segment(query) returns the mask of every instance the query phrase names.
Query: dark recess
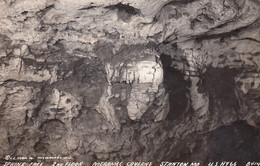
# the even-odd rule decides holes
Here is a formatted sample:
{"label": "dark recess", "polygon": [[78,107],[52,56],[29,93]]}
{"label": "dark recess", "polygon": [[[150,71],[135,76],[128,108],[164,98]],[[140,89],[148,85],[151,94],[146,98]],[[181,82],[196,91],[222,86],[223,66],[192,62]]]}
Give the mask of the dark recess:
{"label": "dark recess", "polygon": [[185,80],[184,81],[183,73],[180,71],[170,66],[172,61],[171,56],[163,54],[162,54],[160,58],[163,66],[164,74],[164,86],[166,90],[166,91],[169,95],[170,109],[169,113],[167,117],[168,120],[174,120],[183,115],[186,108],[189,103],[189,96],[188,98],[189,92],[188,87],[190,86],[190,82]]}
{"label": "dark recess", "polygon": [[113,5],[106,7],[107,8],[111,10],[118,10],[118,18],[126,22],[128,22],[131,18],[132,15],[136,15],[142,12],[138,9],[131,6],[127,4],[117,3],[119,4]]}
{"label": "dark recess", "polygon": [[54,5],[50,5],[45,8],[37,12],[36,15],[40,18],[42,18],[47,12],[53,8],[54,8]]}
{"label": "dark recess", "polygon": [[[236,95],[236,87],[235,76],[240,72],[236,69],[224,68],[217,68],[209,67],[205,73],[203,75],[201,80],[202,80],[198,85],[198,92],[201,93],[208,93],[209,95],[209,111],[213,114],[220,114],[221,116],[220,119],[224,118],[232,113],[235,115],[240,108],[239,107],[238,99]],[[218,112],[220,111],[222,112],[221,114]]]}
{"label": "dark recess", "polygon": [[168,3],[163,6],[172,5],[184,5],[197,1],[195,0],[174,0],[172,1],[171,1]]}
{"label": "dark recess", "polygon": [[117,3],[119,4],[109,6],[105,8],[107,8],[113,10],[118,9],[120,11],[124,11],[129,14],[131,15],[135,15],[141,12],[140,11],[140,10],[131,6],[127,4]]}
{"label": "dark recess", "polygon": [[207,159],[208,162],[213,161],[235,161],[240,163],[237,165],[244,165],[248,162],[252,161],[259,162],[260,160],[260,130],[248,125],[245,121],[238,121],[231,124],[233,125],[219,127],[211,133],[208,144],[210,149],[210,153]]}

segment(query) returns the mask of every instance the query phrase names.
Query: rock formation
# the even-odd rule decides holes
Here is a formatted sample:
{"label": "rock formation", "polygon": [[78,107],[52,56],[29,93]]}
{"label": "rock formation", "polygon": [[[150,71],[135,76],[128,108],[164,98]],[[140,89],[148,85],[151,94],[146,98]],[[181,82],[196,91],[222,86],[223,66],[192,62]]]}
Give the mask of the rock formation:
{"label": "rock formation", "polygon": [[35,1],[25,0],[1,0],[0,5],[0,130],[0,164],[5,163],[5,155],[18,156],[72,156],[74,161],[83,161],[88,164],[97,161],[151,161],[156,165],[163,161],[182,161],[206,163],[212,161],[237,161],[243,163],[250,161],[259,161],[260,157],[260,14],[260,0],[105,0],[39,0]]}

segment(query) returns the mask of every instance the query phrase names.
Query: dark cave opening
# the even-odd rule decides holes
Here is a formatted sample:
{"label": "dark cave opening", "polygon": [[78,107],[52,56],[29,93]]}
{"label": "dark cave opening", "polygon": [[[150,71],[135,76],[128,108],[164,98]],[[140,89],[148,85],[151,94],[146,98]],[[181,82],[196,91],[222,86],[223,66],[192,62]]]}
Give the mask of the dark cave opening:
{"label": "dark cave opening", "polygon": [[184,115],[184,111],[189,103],[189,99],[188,94],[189,96],[189,91],[188,87],[190,86],[190,82],[184,79],[184,76],[182,72],[178,70],[171,66],[172,61],[171,56],[163,54],[162,54],[160,58],[161,61],[163,66],[164,74],[164,86],[166,90],[166,91],[169,95],[170,110],[169,111],[167,118],[169,120],[174,120],[183,115]]}
{"label": "dark cave opening", "polygon": [[201,93],[208,93],[209,95],[209,110],[211,114],[215,115],[214,118],[218,117],[220,121],[221,120],[225,119],[227,117],[231,114],[235,116],[238,114],[238,110],[240,110],[239,100],[237,95],[236,94],[236,85],[235,78],[239,71],[235,69],[225,68],[217,68],[209,67],[198,84],[198,91]]}

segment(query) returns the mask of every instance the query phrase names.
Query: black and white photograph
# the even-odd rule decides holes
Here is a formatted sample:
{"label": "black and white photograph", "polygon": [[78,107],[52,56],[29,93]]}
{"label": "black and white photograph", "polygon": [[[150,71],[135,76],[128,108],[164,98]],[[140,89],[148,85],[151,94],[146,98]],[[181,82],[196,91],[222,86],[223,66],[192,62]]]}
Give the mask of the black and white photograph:
{"label": "black and white photograph", "polygon": [[260,0],[0,0],[0,166],[260,166]]}

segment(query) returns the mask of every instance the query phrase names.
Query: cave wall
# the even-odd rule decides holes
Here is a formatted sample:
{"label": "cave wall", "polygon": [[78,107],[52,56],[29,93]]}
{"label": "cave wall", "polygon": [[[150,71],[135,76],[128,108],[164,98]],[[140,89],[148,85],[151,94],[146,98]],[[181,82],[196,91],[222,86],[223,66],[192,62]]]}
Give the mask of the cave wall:
{"label": "cave wall", "polygon": [[[260,115],[260,78],[259,74],[260,64],[260,2],[256,0],[144,0],[77,0],[43,0],[39,1],[19,0],[2,0],[0,4],[0,98],[0,160],[4,161],[5,155],[20,156],[73,156],[74,160],[90,162],[99,161],[152,161],[156,163],[163,161],[196,161],[204,163],[215,160],[260,160],[259,139]],[[236,152],[237,158],[232,157]]]}

